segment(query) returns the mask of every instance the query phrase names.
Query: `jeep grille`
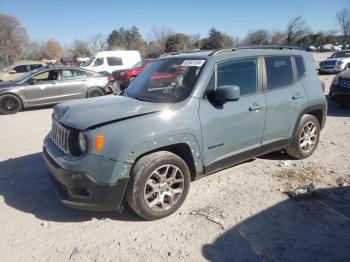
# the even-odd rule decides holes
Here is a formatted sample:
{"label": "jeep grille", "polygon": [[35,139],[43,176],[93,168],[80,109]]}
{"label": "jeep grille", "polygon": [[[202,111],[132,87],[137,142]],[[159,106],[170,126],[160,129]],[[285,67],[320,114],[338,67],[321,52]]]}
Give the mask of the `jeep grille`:
{"label": "jeep grille", "polygon": [[52,128],[49,135],[52,141],[60,150],[66,154],[68,154],[69,150],[69,141],[70,131],[61,125],[58,121],[53,118],[52,123]]}

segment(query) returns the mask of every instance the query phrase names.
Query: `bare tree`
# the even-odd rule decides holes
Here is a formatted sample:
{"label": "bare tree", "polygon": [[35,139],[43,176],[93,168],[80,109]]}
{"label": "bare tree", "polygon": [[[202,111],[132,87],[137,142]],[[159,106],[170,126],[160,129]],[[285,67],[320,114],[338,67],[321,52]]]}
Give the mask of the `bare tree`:
{"label": "bare tree", "polygon": [[43,58],[48,59],[56,59],[56,61],[59,61],[61,57],[61,55],[62,49],[60,45],[57,41],[53,39],[49,39],[45,44],[43,48],[43,53],[42,51]]}
{"label": "bare tree", "polygon": [[4,14],[0,14],[0,64],[8,65],[13,63],[17,59],[22,57],[24,48],[28,42],[28,37],[25,28],[23,28],[17,18]]}
{"label": "bare tree", "polygon": [[348,8],[344,8],[344,9],[337,13],[336,16],[337,21],[340,28],[340,30],[343,34],[345,36],[349,36],[350,34],[350,11]]}
{"label": "bare tree", "polygon": [[276,45],[283,45],[285,42],[285,34],[282,32],[277,31],[277,32],[272,33],[271,40],[271,44]]}
{"label": "bare tree", "polygon": [[264,29],[259,29],[259,30],[252,32],[249,33],[246,37],[244,41],[244,44],[247,45],[266,45],[270,43],[270,36],[268,31]]}
{"label": "bare tree", "polygon": [[295,44],[304,36],[309,33],[310,29],[308,28],[304,19],[302,16],[298,16],[294,18],[288,23],[286,33],[286,40],[287,44]]}
{"label": "bare tree", "polygon": [[91,36],[87,41],[92,52],[96,52],[105,50],[107,46],[107,39],[106,37],[101,35],[102,34],[98,34]]}
{"label": "bare tree", "polygon": [[151,31],[148,35],[149,45],[149,56],[152,57],[157,57],[162,54],[165,53],[165,46],[168,36],[173,35],[174,31],[172,29],[168,28],[163,28],[153,27]]}

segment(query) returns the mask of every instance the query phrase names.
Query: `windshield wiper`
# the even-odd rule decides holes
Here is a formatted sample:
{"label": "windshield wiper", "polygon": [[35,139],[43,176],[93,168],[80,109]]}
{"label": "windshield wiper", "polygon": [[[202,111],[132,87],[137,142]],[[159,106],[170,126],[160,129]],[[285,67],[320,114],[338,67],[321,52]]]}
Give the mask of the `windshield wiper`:
{"label": "windshield wiper", "polygon": [[147,98],[141,97],[131,97],[133,98],[140,101],[149,102],[153,102],[153,100]]}

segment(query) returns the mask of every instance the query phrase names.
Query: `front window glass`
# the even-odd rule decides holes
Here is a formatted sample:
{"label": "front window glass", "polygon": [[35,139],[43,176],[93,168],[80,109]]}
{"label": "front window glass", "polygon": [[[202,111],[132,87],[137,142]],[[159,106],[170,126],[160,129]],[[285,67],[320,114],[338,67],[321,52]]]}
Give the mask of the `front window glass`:
{"label": "front window glass", "polygon": [[35,79],[37,81],[54,81],[58,79],[58,70],[49,70],[51,71],[46,71],[42,73],[40,73],[34,76],[33,79]]}
{"label": "front window glass", "polygon": [[104,58],[102,57],[98,58],[97,58],[94,63],[94,66],[100,66],[104,64]]}
{"label": "front window glass", "polygon": [[90,59],[81,66],[85,67],[90,66],[95,59],[97,57],[90,57]]}
{"label": "front window glass", "polygon": [[239,87],[241,95],[245,95],[255,93],[257,89],[257,63],[256,59],[246,59],[242,60],[238,60],[222,63],[217,66],[217,86],[231,85],[235,85]]}
{"label": "front window glass", "polygon": [[21,66],[17,66],[12,69],[17,73],[23,73],[28,72],[27,65],[19,65]]}
{"label": "front window glass", "polygon": [[174,103],[182,101],[188,97],[192,91],[198,78],[200,71],[206,60],[204,59],[169,58],[164,58],[153,62],[131,83],[127,90],[126,96],[145,101],[159,103]]}
{"label": "front window glass", "polygon": [[330,57],[333,58],[341,58],[350,57],[350,51],[342,51],[340,52],[336,52]]}

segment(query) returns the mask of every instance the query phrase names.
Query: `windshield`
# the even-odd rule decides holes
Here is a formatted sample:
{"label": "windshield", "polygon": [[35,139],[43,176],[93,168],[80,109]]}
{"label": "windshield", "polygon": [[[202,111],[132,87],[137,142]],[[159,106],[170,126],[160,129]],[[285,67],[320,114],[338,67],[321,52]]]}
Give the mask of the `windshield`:
{"label": "windshield", "polygon": [[134,98],[139,100],[157,103],[177,103],[187,98],[193,90],[199,75],[200,71],[206,60],[202,59],[170,58],[164,58],[153,62],[137,77],[135,79],[126,90],[126,96]]}
{"label": "windshield", "polygon": [[138,62],[134,65],[131,67],[134,68],[143,67],[146,63],[148,61],[144,60],[142,60]]}
{"label": "windshield", "polygon": [[19,76],[13,80],[11,81],[16,82],[20,82],[24,80],[28,77],[41,70],[42,69],[36,69],[31,71],[30,71]]}
{"label": "windshield", "polygon": [[343,51],[341,52],[337,52],[332,55],[331,58],[339,58],[350,57],[350,51]]}
{"label": "windshield", "polygon": [[89,60],[82,65],[84,67],[90,66],[95,59],[97,57],[90,57]]}

